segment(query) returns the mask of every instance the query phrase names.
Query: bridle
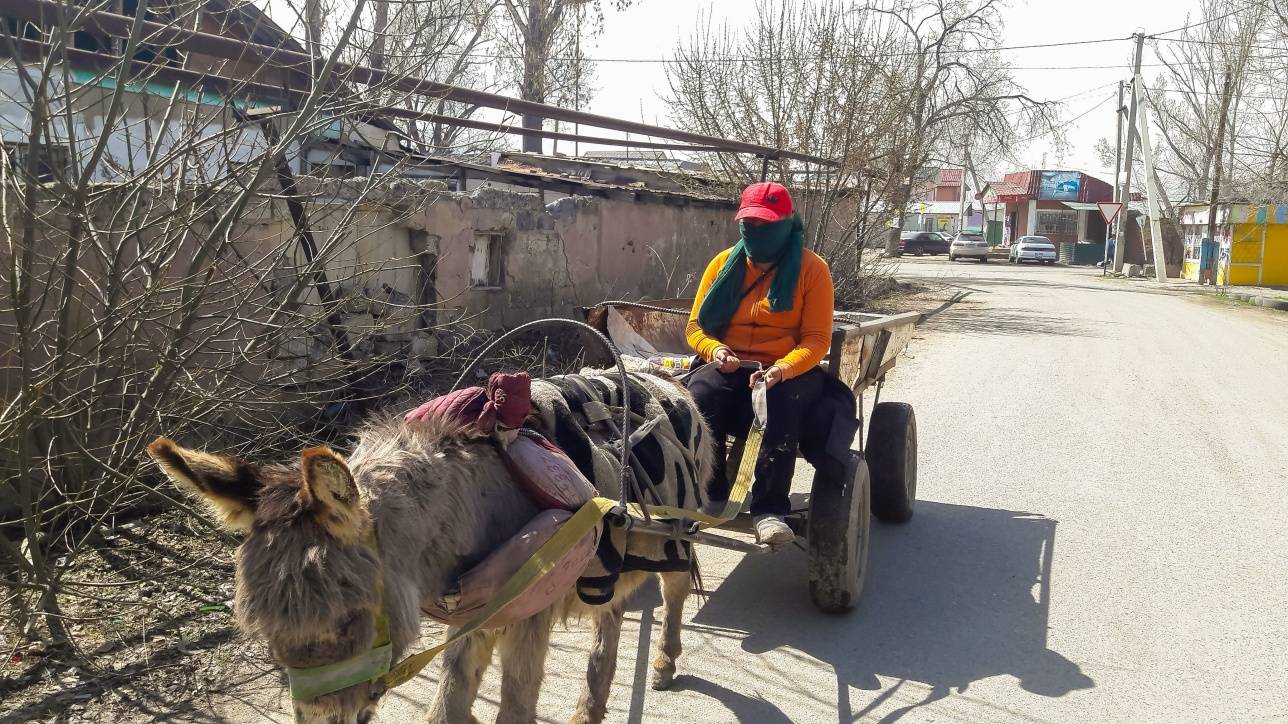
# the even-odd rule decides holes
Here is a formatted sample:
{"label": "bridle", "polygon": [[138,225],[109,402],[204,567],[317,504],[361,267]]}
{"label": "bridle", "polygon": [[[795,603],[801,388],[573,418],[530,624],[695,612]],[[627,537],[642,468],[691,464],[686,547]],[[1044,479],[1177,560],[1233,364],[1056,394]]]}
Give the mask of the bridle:
{"label": "bridle", "polygon": [[[384,577],[383,570],[378,574],[377,581],[375,636],[371,645],[366,651],[340,661],[312,667],[284,667],[288,676],[292,698],[296,700],[309,700],[367,682],[375,683],[386,678],[392,666],[392,645],[389,629],[389,620],[384,601]],[[379,560],[379,549],[373,523],[364,544]]]}

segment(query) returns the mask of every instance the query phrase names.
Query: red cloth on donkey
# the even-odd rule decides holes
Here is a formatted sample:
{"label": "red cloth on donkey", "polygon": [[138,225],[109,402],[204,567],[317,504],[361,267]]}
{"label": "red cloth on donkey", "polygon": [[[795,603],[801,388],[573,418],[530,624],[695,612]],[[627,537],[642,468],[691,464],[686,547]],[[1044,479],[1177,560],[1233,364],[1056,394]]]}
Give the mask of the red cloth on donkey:
{"label": "red cloth on donkey", "polygon": [[531,380],[527,373],[510,374],[494,373],[489,377],[486,389],[482,387],[465,388],[431,400],[404,415],[405,422],[423,421],[433,417],[444,417],[455,418],[466,424],[473,423],[483,432],[491,433],[498,423],[507,429],[519,428],[530,411],[531,399]]}

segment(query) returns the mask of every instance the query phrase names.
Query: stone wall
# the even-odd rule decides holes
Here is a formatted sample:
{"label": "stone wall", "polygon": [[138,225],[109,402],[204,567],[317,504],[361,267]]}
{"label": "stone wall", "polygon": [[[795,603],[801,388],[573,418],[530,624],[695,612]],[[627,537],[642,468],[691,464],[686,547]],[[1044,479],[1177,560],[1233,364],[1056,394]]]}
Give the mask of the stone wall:
{"label": "stone wall", "polygon": [[[439,321],[467,315],[472,326],[496,329],[541,318],[573,316],[576,307],[611,299],[653,299],[693,294],[703,269],[713,255],[737,240],[733,203],[659,201],[641,193],[634,198],[567,197],[543,206],[537,194],[481,188],[465,194],[448,191],[439,183],[409,181],[363,199],[355,214],[353,202],[364,180],[322,182],[304,179],[300,186],[314,200],[310,212],[321,239],[348,214],[354,214],[346,243],[336,243],[328,265],[334,276],[365,288],[369,296],[428,300],[427,293],[440,303]],[[276,215],[278,234],[291,231],[284,215]],[[423,288],[424,276],[431,276],[432,289]]]}

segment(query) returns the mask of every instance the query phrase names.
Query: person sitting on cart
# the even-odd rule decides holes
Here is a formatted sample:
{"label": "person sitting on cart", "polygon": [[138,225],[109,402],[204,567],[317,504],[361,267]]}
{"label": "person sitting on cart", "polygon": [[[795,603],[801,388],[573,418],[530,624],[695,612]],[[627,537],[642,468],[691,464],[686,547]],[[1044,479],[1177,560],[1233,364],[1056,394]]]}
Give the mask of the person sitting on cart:
{"label": "person sitting on cart", "polygon": [[710,425],[716,441],[716,468],[710,492],[713,501],[727,500],[730,485],[726,472],[726,436],[744,434],[752,421],[751,386],[763,379],[767,390],[768,416],[751,491],[750,509],[758,541],[770,545],[788,544],[796,537],[783,518],[791,512],[789,499],[803,416],[824,394],[825,374],[818,366],[830,349],[835,295],[827,262],[804,246],[804,228],[787,189],[778,183],[760,182],[744,189],[736,216],[742,236],[735,246],[716,255],[704,271],[687,327],[687,343],[708,363],[690,376],[687,386]]}

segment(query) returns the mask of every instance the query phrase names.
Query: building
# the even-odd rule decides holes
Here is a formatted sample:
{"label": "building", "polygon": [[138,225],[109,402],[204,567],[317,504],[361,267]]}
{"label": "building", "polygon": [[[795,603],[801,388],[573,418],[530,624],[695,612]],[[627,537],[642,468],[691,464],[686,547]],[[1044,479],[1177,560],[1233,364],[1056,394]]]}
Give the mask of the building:
{"label": "building", "polygon": [[[1218,204],[1215,233],[1221,253],[1218,275],[1218,283],[1245,286],[1288,286],[1288,205],[1263,205],[1227,202]],[[1200,278],[1201,242],[1207,235],[1210,205],[1204,203],[1180,205],[1179,209],[1185,252],[1181,274],[1183,278],[1196,281]]]}
{"label": "building", "polygon": [[989,182],[979,195],[985,205],[1001,210],[1002,225],[1001,242],[1007,246],[1022,236],[1031,235],[1045,236],[1057,244],[1085,242],[1104,243],[1107,238],[1106,226],[1097,206],[1097,202],[1112,201],[1113,190],[1110,184],[1078,171],[1056,170],[1029,170],[1007,174],[1002,180]]}
{"label": "building", "polygon": [[935,170],[928,179],[915,188],[904,218],[903,231],[937,231],[949,234],[955,233],[959,228],[959,219],[962,209],[961,201],[963,188],[963,169],[943,168]]}

